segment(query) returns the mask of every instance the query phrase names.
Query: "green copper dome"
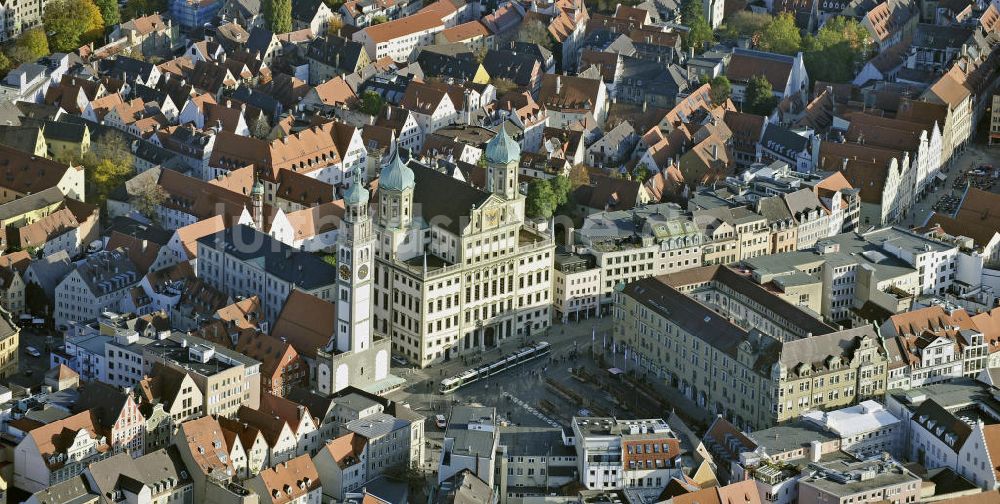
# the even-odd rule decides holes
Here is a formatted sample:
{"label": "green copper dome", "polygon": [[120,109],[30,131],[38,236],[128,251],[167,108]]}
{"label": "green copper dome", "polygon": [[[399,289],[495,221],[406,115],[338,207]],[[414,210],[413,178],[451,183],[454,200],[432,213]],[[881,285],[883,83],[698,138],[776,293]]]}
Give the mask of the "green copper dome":
{"label": "green copper dome", "polygon": [[355,168],[353,184],[344,192],[344,201],[347,206],[360,206],[367,205],[369,198],[369,192],[365,186],[360,168]]}
{"label": "green copper dome", "polygon": [[408,188],[413,188],[415,184],[415,179],[413,171],[403,162],[397,148],[393,154],[388,164],[383,168],[379,178],[379,188],[394,191],[401,191]]}
{"label": "green copper dome", "polygon": [[499,129],[499,133],[487,143],[485,155],[488,162],[495,164],[507,164],[513,162],[520,162],[521,147],[507,132],[502,124]]}

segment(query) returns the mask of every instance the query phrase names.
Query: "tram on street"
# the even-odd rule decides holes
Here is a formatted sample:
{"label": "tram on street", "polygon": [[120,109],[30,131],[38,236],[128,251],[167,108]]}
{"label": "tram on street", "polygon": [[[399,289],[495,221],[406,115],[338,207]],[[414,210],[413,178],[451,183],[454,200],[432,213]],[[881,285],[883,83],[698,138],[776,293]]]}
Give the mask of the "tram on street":
{"label": "tram on street", "polygon": [[549,354],[551,350],[550,343],[543,341],[518,349],[513,353],[490,363],[484,364],[475,368],[466,370],[460,374],[452,377],[446,378],[441,381],[440,392],[444,394],[449,394],[461,387],[485,379],[522,364]]}

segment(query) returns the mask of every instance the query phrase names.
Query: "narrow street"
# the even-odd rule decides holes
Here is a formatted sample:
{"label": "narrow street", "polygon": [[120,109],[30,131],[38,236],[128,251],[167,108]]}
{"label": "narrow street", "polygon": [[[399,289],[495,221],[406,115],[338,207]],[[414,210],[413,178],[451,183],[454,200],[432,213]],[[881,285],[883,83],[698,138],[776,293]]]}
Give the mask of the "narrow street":
{"label": "narrow street", "polygon": [[976,168],[984,164],[1000,165],[1000,155],[997,151],[981,144],[968,143],[965,151],[959,154],[955,162],[943,172],[948,176],[947,180],[940,184],[937,190],[930,192],[924,196],[922,200],[916,201],[912,207],[907,218],[901,224],[917,227],[924,225],[931,215],[934,206],[943,196],[952,195],[961,198],[965,189],[954,188],[955,180],[965,171]]}

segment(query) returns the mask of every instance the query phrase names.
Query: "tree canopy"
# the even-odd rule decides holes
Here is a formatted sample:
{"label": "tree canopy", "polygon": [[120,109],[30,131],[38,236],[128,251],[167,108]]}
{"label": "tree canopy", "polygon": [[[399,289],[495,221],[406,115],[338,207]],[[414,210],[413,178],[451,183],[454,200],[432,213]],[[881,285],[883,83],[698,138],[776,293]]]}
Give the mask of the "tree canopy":
{"label": "tree canopy", "polygon": [[769,22],[762,31],[758,43],[759,48],[766,51],[784,54],[794,54],[801,50],[802,39],[798,28],[795,24],[795,20],[793,16],[790,12],[783,12]]}
{"label": "tree canopy", "polygon": [[744,37],[749,38],[755,43],[768,25],[773,19],[771,15],[764,13],[760,13],[744,10],[735,12],[725,19],[724,25],[721,30],[723,36],[730,38],[739,38]]}
{"label": "tree canopy", "polygon": [[289,33],[292,29],[291,0],[263,0],[262,5],[263,14],[271,31],[276,34]]}
{"label": "tree canopy", "polygon": [[88,196],[92,190],[95,194],[96,203],[103,208],[103,204],[109,194],[127,180],[134,174],[133,157],[128,141],[122,132],[109,132],[93,142],[91,151],[86,154],[80,162],[84,166],[85,174],[88,184]]}
{"label": "tree canopy", "polygon": [[40,27],[36,27],[25,31],[8,46],[6,50],[6,55],[10,60],[12,66],[27,62],[35,61],[39,58],[50,54],[49,45],[44,29]]}
{"label": "tree canopy", "polygon": [[682,7],[682,22],[691,29],[686,36],[682,38],[682,42],[685,48],[693,48],[698,52],[703,52],[705,43],[714,41],[714,35],[711,27],[706,20],[704,14],[701,0],[687,0]]}
{"label": "tree canopy", "polygon": [[380,114],[385,102],[381,95],[373,91],[366,91],[361,95],[360,106],[360,110],[365,113],[372,116],[376,116]]}
{"label": "tree canopy", "polygon": [[857,63],[867,59],[871,40],[867,30],[855,19],[838,16],[828,21],[819,31],[815,37],[809,36],[803,40],[804,61],[810,79],[830,82],[848,82],[855,76]]}
{"label": "tree canopy", "polygon": [[45,30],[48,35],[48,45],[51,50],[59,52],[73,52],[83,45],[102,38],[104,28],[104,22],[99,9],[92,0],[54,0],[45,7],[42,19]]}
{"label": "tree canopy", "polygon": [[548,49],[552,49],[553,43],[547,27],[540,21],[533,19],[522,23],[518,29],[517,34],[517,40],[523,42],[537,44]]}
{"label": "tree canopy", "polygon": [[556,198],[551,186],[546,180],[540,179],[535,179],[529,183],[526,197],[525,208],[526,214],[530,217],[550,218],[553,214],[557,205],[555,204]]}
{"label": "tree canopy", "polygon": [[750,113],[766,116],[770,115],[777,103],[777,99],[773,94],[773,88],[769,81],[762,75],[755,75],[748,81],[743,106],[743,111]]}
{"label": "tree canopy", "polygon": [[104,22],[104,27],[109,27],[117,25],[121,22],[118,0],[94,0],[95,5],[97,6]]}
{"label": "tree canopy", "polygon": [[720,75],[711,80],[711,90],[710,94],[714,105],[719,105],[725,103],[727,99],[731,96],[731,84],[728,78],[724,75]]}
{"label": "tree canopy", "polygon": [[157,12],[165,12],[168,8],[167,0],[128,0],[120,13],[122,20],[130,20]]}
{"label": "tree canopy", "polygon": [[549,219],[555,213],[556,209],[568,203],[572,184],[568,177],[561,175],[548,180],[536,179],[529,183],[525,205],[525,211],[529,217]]}

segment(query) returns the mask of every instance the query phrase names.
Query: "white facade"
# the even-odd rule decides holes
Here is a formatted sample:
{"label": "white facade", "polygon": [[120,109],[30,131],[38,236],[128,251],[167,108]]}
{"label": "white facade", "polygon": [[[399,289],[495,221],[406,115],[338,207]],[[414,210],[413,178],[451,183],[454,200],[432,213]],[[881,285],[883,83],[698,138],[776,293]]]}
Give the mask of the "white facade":
{"label": "white facade", "polygon": [[872,400],[867,400],[858,405],[827,412],[813,411],[803,414],[804,418],[817,424],[841,437],[841,450],[850,452],[864,458],[887,452],[896,457],[901,457],[902,439],[902,423],[880,403]]}

